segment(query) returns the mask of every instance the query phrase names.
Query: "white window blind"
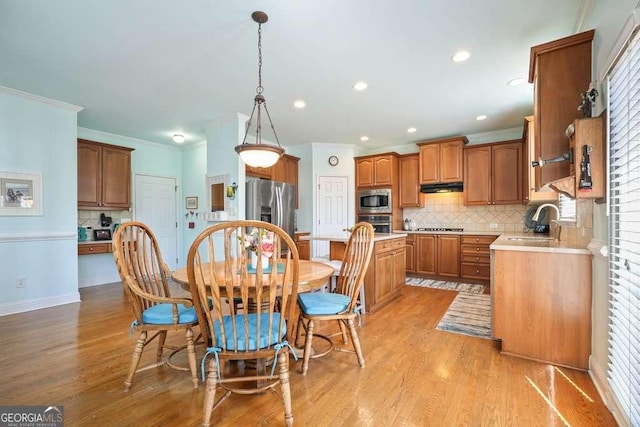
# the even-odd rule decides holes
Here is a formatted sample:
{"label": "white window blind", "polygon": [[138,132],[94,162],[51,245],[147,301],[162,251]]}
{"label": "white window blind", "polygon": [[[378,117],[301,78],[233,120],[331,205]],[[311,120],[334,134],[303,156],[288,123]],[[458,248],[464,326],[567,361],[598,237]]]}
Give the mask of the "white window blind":
{"label": "white window blind", "polygon": [[632,426],[640,426],[640,213],[640,38],[637,32],[608,80],[608,97],[610,182],[609,209],[610,218],[609,261],[609,348],[608,379],[618,404]]}

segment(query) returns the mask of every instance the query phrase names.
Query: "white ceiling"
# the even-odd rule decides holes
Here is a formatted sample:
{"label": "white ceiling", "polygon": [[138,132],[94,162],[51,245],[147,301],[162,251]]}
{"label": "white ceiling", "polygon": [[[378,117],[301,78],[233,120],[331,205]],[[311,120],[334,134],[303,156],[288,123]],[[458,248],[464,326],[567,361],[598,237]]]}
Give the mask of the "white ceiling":
{"label": "white ceiling", "polygon": [[[433,138],[480,133],[522,126],[524,116],[532,113],[532,85],[507,86],[509,79],[528,76],[530,46],[573,34],[589,0],[327,0],[323,1],[271,0],[214,1],[132,0],[87,1],[83,0],[0,0],[0,85],[84,107],[78,117],[78,126],[166,144],[174,133],[185,133],[187,144],[205,139],[205,122],[237,113],[250,114],[257,84],[257,25],[250,16],[254,10],[264,10],[270,19],[263,27],[263,84],[268,107],[281,143],[286,146],[317,142],[360,144],[361,135],[369,136],[368,148],[381,148]],[[454,63],[449,58],[459,49],[471,51],[471,58],[466,63]],[[351,89],[356,80],[365,80],[370,87],[362,93]],[[308,106],[303,110],[294,110],[292,103],[302,98]],[[474,120],[480,113],[489,116],[483,122]],[[415,135],[405,132],[410,125],[417,128]]]}

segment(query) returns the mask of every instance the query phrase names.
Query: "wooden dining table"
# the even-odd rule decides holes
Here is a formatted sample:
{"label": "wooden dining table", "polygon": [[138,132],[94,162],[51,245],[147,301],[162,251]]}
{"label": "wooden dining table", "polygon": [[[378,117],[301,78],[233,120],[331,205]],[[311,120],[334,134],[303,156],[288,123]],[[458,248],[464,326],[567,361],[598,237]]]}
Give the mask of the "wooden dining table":
{"label": "wooden dining table", "polygon": [[[298,292],[300,293],[313,291],[324,286],[334,273],[334,268],[326,263],[306,260],[299,260],[299,269]],[[186,267],[173,271],[171,276],[174,281],[181,285],[182,288],[188,291],[190,290],[187,271]],[[293,315],[294,317],[291,321],[292,336],[296,337],[296,332],[299,313],[297,302],[294,302],[296,308]],[[298,357],[302,357],[303,349],[295,347],[295,343],[291,343]],[[224,261],[218,261],[216,264],[223,268]]]}
{"label": "wooden dining table", "polygon": [[[318,289],[325,285],[334,272],[334,268],[322,262],[303,260],[299,260],[299,272],[298,293],[309,292]],[[190,290],[188,281],[187,268],[183,267],[172,272],[171,276],[173,280],[182,286],[182,288],[188,291]],[[224,261],[218,261],[216,264],[223,268]]]}

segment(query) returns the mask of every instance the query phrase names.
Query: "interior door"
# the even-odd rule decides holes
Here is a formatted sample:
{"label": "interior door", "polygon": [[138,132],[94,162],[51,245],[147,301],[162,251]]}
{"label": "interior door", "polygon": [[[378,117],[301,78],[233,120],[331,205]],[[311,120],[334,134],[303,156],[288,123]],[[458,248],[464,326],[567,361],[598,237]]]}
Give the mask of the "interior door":
{"label": "interior door", "polygon": [[135,174],[135,220],[144,223],[149,226],[156,237],[161,249],[163,259],[172,271],[178,267],[177,205],[176,178],[161,177]]}
{"label": "interior door", "polygon": [[[348,180],[347,176],[318,176],[318,192],[316,209],[317,220],[316,235],[342,235],[344,229],[348,228],[348,190],[347,188]],[[315,240],[312,257],[329,257],[329,242]]]}

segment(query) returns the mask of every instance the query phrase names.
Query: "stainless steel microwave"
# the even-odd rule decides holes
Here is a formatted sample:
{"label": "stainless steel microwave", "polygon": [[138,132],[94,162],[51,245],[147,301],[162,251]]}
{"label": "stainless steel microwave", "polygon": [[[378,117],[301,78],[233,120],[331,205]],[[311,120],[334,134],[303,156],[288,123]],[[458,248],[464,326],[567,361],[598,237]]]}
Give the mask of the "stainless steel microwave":
{"label": "stainless steel microwave", "polygon": [[390,187],[383,189],[378,189],[362,190],[358,191],[358,195],[357,199],[358,203],[358,213],[362,214],[375,213],[392,213],[392,195]]}

